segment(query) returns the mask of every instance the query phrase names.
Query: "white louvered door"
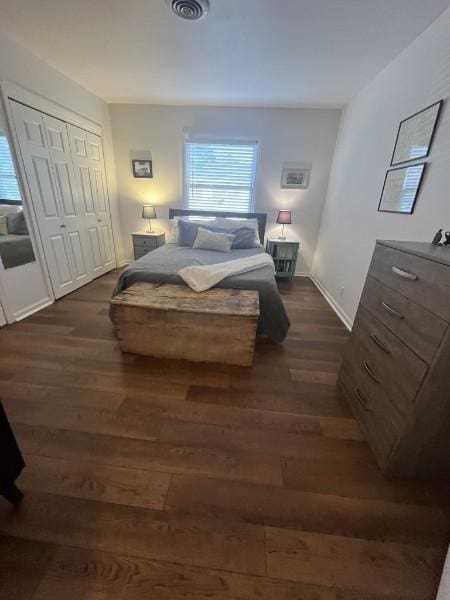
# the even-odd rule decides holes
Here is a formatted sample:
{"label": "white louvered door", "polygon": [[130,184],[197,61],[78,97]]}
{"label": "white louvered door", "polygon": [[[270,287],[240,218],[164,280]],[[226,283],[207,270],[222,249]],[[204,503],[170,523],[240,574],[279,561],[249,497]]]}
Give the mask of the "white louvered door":
{"label": "white louvered door", "polygon": [[73,262],[69,242],[65,232],[64,213],[53,170],[42,113],[18,103],[11,101],[14,118],[14,122],[32,201],[39,228],[42,243],[55,297],[58,298],[74,290],[80,285],[74,273]]}

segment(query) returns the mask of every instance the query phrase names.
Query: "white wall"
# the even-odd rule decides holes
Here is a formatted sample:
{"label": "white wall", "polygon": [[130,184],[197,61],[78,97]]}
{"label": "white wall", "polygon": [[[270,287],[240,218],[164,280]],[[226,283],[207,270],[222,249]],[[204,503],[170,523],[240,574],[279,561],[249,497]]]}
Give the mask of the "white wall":
{"label": "white wall", "polygon": [[[268,213],[268,233],[278,235],[281,226],[274,226],[278,208],[292,208],[294,224],[288,227],[288,237],[301,241],[301,257],[298,272],[310,272],[335,144],[340,113],[336,110],[296,109],[257,109],[186,107],[111,104],[110,111],[124,242],[129,258],[132,256],[130,233],[146,229],[146,224],[141,217],[141,208],[143,203],[156,203],[160,219],[155,226],[167,231],[168,207],[183,207],[182,188],[182,142],[184,133],[224,139],[241,139],[258,140],[260,149],[255,211]],[[280,190],[281,170],[283,161],[294,162],[311,162],[313,166],[309,190]],[[129,154],[132,150],[146,150],[152,153],[154,178],[150,180],[133,179]]]}
{"label": "white wall", "polygon": [[[123,257],[123,251],[119,216],[112,144],[108,109],[105,103],[73,81],[69,79],[30,52],[4,33],[0,31],[0,81],[6,80],[17,84],[101,125],[104,133],[105,159],[116,249],[120,261]],[[19,316],[32,304],[39,303],[39,295],[43,299],[45,285],[38,264],[31,264],[9,270],[6,294],[9,312]],[[28,284],[24,284],[28,279]]]}
{"label": "white wall", "polygon": [[[429,241],[440,226],[450,231],[450,106],[446,103],[435,137],[427,171],[413,215],[402,215],[376,212],[386,171],[389,166],[399,123],[402,119],[440,99],[450,96],[450,8],[427,30],[383,71],[352,101],[343,114],[313,268],[313,274],[351,322],[355,314],[376,239],[387,239]],[[339,291],[343,287],[344,291],[342,298]]]}

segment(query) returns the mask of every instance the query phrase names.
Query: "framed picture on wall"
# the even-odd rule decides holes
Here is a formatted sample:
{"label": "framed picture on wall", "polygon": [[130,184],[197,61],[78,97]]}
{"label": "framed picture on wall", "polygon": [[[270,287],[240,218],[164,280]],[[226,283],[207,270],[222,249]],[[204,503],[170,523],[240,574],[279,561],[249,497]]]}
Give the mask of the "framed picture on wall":
{"label": "framed picture on wall", "polygon": [[394,169],[388,170],[386,174],[381,197],[378,208],[379,212],[388,212],[408,214],[412,214],[423,178],[424,172],[426,167],[426,163],[420,163],[407,166],[399,167]]}
{"label": "framed picture on wall", "polygon": [[429,155],[440,112],[443,104],[443,100],[441,100],[405,119],[400,123],[391,162],[391,166],[397,165],[411,161],[424,158]]}
{"label": "framed picture on wall", "polygon": [[132,162],[133,176],[136,178],[153,178],[152,160],[143,160],[133,159]]}
{"label": "framed picture on wall", "polygon": [[285,163],[282,168],[281,187],[283,189],[307,189],[310,181],[311,166],[306,164]]}

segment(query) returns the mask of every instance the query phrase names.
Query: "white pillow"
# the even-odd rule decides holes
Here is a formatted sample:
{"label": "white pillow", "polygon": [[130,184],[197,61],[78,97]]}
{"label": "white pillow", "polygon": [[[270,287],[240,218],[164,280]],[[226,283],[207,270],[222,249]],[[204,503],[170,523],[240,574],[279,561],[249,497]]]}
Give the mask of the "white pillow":
{"label": "white pillow", "polygon": [[220,252],[230,252],[233,241],[235,237],[233,234],[222,233],[210,231],[199,226],[196,238],[192,247],[195,249],[199,249],[210,250]]}
{"label": "white pillow", "polygon": [[223,229],[227,231],[236,229],[244,227],[253,229],[255,232],[255,242],[259,242],[259,227],[257,219],[234,218],[230,217],[229,218],[217,217],[215,220],[214,226],[218,228]]}
{"label": "white pillow", "polygon": [[180,219],[187,221],[191,223],[195,223],[201,225],[209,224],[213,225],[215,221],[215,217],[206,217],[202,219],[201,217],[195,218],[187,216],[181,217],[175,217],[169,220],[169,229],[170,229],[168,238],[167,243],[177,243],[178,237],[178,223]]}
{"label": "white pillow", "polygon": [[5,215],[1,216],[0,217],[0,235],[7,235],[8,231],[7,226],[7,216]]}

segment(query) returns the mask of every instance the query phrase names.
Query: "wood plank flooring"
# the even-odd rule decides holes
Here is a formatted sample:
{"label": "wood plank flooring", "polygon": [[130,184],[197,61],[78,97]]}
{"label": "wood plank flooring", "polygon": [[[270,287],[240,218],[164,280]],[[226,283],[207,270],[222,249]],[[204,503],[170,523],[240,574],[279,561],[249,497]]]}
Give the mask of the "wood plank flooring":
{"label": "wood plank flooring", "polygon": [[18,510],[0,500],[0,600],[310,600],[433,600],[450,535],[450,490],[448,484],[385,480],[380,472],[360,430],[335,386],[347,332],[312,283],[302,277],[280,288],[293,326],[283,346],[259,338],[253,369],[172,362],[120,354],[108,317],[108,301],[118,273],[113,271],[26,320],[0,330],[0,394],[28,464],[18,482],[27,495]]}

